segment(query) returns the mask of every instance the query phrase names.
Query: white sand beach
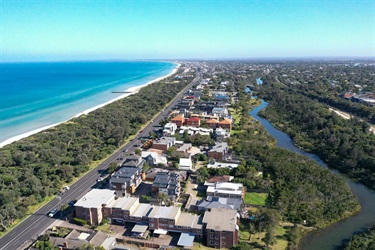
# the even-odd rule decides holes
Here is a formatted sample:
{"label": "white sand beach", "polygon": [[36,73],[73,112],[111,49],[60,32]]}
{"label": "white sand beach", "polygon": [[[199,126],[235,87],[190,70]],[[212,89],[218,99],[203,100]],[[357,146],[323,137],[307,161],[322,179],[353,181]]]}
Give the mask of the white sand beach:
{"label": "white sand beach", "polygon": [[79,113],[67,120],[54,124],[46,126],[27,132],[10,138],[0,143],[0,148],[4,146],[32,135],[38,133],[55,126],[68,121],[73,118],[76,118],[82,115],[86,115],[95,110],[103,107],[118,100],[125,98],[131,95],[136,93],[142,88],[148,85],[161,80],[175,74],[181,65],[182,64],[176,63],[176,67],[175,68],[172,72],[167,75],[160,77],[150,81],[145,84],[127,89],[125,94],[118,96],[115,98],[109,101],[83,111]]}

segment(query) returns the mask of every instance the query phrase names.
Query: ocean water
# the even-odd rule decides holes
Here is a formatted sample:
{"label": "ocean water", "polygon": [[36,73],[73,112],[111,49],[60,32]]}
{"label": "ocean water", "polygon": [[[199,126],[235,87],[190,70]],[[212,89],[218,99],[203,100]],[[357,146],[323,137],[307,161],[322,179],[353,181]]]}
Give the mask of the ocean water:
{"label": "ocean water", "polygon": [[176,66],[174,63],[164,62],[126,61],[128,62],[70,62],[36,63],[0,63],[0,143],[19,135],[47,126],[65,121],[86,110],[114,99],[124,93],[112,93],[112,91],[125,91],[132,87],[143,85],[150,81],[171,73]]}

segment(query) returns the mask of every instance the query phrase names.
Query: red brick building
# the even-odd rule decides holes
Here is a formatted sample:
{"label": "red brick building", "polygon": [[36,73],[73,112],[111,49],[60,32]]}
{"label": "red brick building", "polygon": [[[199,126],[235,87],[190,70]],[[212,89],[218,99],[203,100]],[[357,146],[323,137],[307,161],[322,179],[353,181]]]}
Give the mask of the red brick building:
{"label": "red brick building", "polygon": [[210,128],[215,129],[217,126],[219,122],[218,120],[214,119],[208,119],[210,120],[206,121],[207,126]]}
{"label": "red brick building", "polygon": [[232,121],[229,119],[226,118],[224,119],[217,124],[217,126],[230,131],[232,127]]}
{"label": "red brick building", "polygon": [[196,117],[192,117],[188,119],[187,122],[187,126],[198,127],[200,126],[200,118]]}
{"label": "red brick building", "polygon": [[178,116],[174,117],[171,121],[171,123],[174,123],[179,127],[183,126],[185,123],[185,118],[181,116]]}

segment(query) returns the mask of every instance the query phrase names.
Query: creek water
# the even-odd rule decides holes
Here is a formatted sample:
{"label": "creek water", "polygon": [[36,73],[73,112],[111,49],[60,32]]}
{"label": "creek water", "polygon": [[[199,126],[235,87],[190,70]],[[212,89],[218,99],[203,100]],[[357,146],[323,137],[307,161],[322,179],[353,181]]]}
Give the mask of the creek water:
{"label": "creek water", "polygon": [[[368,189],[363,185],[355,182],[348,178],[346,178],[347,183],[353,193],[357,198],[361,206],[360,212],[355,215],[343,220],[323,229],[313,231],[302,238],[299,245],[299,249],[306,250],[340,249],[343,240],[349,239],[354,233],[361,231],[375,224],[375,191]],[[272,126],[270,122],[258,116],[258,112],[265,108],[269,104],[263,100],[262,101],[261,105],[252,110],[250,114],[264,126],[267,130],[277,141],[277,146],[303,155],[307,156],[323,167],[328,167],[317,155],[306,152],[295,147],[289,135],[278,130]],[[335,174],[341,174],[336,171],[331,169]]]}

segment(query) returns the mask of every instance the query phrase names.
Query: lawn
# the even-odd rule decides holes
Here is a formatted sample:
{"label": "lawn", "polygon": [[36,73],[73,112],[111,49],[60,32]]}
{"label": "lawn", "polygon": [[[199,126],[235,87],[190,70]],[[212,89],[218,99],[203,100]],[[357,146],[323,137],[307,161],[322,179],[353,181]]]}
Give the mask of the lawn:
{"label": "lawn", "polygon": [[250,205],[256,205],[265,206],[266,204],[266,198],[267,200],[268,193],[258,193],[248,192],[250,193],[246,193],[245,200],[245,204]]}

